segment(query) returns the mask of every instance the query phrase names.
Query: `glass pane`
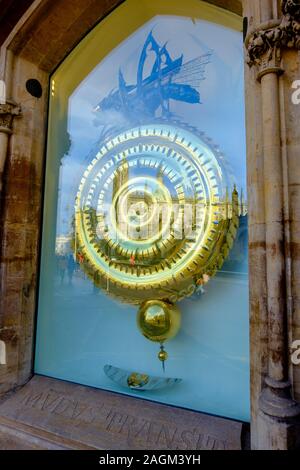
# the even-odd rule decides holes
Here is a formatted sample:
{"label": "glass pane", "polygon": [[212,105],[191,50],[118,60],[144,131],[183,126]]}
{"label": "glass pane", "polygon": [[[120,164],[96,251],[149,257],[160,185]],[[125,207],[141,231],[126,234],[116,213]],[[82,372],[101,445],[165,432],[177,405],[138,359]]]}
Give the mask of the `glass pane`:
{"label": "glass pane", "polygon": [[[44,221],[35,371],[42,374],[174,405],[243,420],[249,420],[247,211],[243,79],[243,47],[239,18],[200,2],[160,2],[144,0],[126,2],[95,28],[71,54],[52,76],[47,161]],[[124,25],[124,18],[130,18],[129,24]]]}

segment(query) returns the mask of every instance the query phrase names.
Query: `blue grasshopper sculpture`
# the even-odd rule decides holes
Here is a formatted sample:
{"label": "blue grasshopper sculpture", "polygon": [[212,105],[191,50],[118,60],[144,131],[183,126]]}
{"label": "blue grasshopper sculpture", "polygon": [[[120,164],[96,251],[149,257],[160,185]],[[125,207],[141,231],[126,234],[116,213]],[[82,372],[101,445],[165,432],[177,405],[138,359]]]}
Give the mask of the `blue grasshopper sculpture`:
{"label": "blue grasshopper sculpture", "polygon": [[[137,122],[144,119],[156,117],[170,118],[170,110],[170,100],[174,100],[194,104],[201,103],[200,94],[198,90],[201,81],[205,79],[205,69],[211,58],[212,52],[208,52],[195,59],[189,61],[184,64],[182,55],[174,60],[171,58],[166,45],[160,46],[150,32],[144,45],[141,54],[138,65],[137,76],[137,83],[134,85],[127,84],[120,68],[119,72],[118,89],[112,90],[109,95],[100,101],[94,110],[99,112],[113,110],[120,113],[129,120],[133,122]],[[149,76],[144,78],[145,66],[152,50],[155,54],[155,61]]]}

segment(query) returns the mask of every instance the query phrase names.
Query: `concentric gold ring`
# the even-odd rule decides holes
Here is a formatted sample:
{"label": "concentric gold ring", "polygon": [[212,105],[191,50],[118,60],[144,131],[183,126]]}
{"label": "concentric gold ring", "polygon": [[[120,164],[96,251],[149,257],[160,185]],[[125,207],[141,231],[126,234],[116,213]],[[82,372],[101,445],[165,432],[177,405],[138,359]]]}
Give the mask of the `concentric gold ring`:
{"label": "concentric gold ring", "polygon": [[78,190],[75,210],[76,252],[81,254],[82,267],[98,286],[130,303],[140,303],[146,299],[176,300],[193,293],[198,279],[205,274],[212,275],[223,263],[229,221],[234,219],[235,228],[238,222],[234,209],[235,201],[228,201],[228,190],[224,171],[213,149],[198,136],[183,128],[157,123],[151,125],[134,128],[115,137],[103,146],[85,171]]}

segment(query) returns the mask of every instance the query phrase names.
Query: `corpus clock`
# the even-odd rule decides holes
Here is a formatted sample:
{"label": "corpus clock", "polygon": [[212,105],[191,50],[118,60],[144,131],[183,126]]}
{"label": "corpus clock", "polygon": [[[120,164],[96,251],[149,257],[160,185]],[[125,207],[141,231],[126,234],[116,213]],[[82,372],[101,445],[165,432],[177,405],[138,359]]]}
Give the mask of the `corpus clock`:
{"label": "corpus clock", "polygon": [[229,253],[236,235],[239,220],[238,194],[230,179],[221,154],[204,135],[191,130],[179,123],[152,122],[125,130],[106,141],[86,169],[81,180],[76,200],[75,217],[75,243],[76,255],[84,270],[96,286],[122,301],[138,306],[137,323],[145,337],[160,344],[158,358],[164,363],[167,358],[163,343],[176,335],[180,327],[181,315],[176,303],[185,297],[196,294],[222,266]]}

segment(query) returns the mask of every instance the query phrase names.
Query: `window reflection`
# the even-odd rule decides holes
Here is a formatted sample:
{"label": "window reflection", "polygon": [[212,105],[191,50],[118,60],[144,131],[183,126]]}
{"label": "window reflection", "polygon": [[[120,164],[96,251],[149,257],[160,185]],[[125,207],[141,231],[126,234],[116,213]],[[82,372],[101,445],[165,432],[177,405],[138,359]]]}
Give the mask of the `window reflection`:
{"label": "window reflection", "polygon": [[[241,33],[212,23],[180,17],[158,16],[138,30],[103,60],[69,97],[69,106],[63,119],[68,121],[67,132],[63,135],[57,119],[61,114],[59,92],[68,78],[57,73],[52,80],[52,110],[49,129],[57,144],[52,164],[60,165],[55,248],[44,238],[36,365],[36,370],[41,373],[126,393],[144,392],[143,397],[227,416],[248,419],[248,351],[247,206],[243,112],[243,70]],[[69,74],[73,74],[80,63],[70,66]]]}

